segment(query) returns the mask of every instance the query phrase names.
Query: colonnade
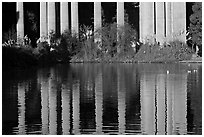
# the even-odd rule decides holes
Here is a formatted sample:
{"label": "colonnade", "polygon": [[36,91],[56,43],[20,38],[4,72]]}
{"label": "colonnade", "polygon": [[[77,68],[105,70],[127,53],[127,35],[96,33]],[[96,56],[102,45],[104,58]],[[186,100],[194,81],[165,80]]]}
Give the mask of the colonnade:
{"label": "colonnade", "polygon": [[[138,20],[139,26],[139,37],[140,41],[144,43],[148,42],[153,43],[156,41],[162,44],[166,41],[168,41],[176,38],[185,43],[186,39],[185,33],[186,27],[186,2],[140,2],[139,7],[139,22]],[[40,2],[40,37],[45,36],[52,30],[56,32],[56,16],[55,11],[56,9],[55,2]],[[71,24],[69,24],[69,17],[68,2],[60,2],[60,32],[62,33],[71,26],[71,32],[78,33],[79,29],[78,3],[79,2],[71,2]],[[17,36],[23,39],[24,35],[24,21],[23,10],[24,10],[22,2],[17,2],[17,11],[18,15],[17,28]],[[101,2],[94,2],[94,29],[100,28],[102,25],[101,6]],[[124,2],[117,2],[117,22],[118,26],[124,25]]]}

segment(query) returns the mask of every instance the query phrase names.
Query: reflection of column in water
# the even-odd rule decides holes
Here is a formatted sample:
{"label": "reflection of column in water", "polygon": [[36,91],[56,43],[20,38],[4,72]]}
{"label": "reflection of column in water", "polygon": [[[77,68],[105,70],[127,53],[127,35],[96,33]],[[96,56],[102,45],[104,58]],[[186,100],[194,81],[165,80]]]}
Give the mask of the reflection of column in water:
{"label": "reflection of column in water", "polygon": [[80,111],[79,110],[80,107],[79,104],[80,106],[79,102],[80,104],[79,100],[80,100],[79,81],[78,81],[74,84],[73,85],[73,89],[72,87],[73,91],[73,95],[72,93],[73,97],[73,104],[72,102],[73,106],[73,132],[74,134],[78,134],[80,133],[79,130],[79,124],[80,124],[79,122],[80,118],[79,120],[79,115]]}
{"label": "reflection of column in water", "polygon": [[48,135],[49,129],[48,127],[49,123],[49,104],[48,100],[49,102],[49,98],[48,94],[49,96],[48,89],[48,83],[47,79],[43,79],[40,75],[42,75],[41,73],[38,77],[38,82],[41,86],[40,91],[41,89],[41,107],[42,105],[41,112],[42,128],[42,134],[46,135],[47,133]]}
{"label": "reflection of column in water", "polygon": [[175,77],[174,91],[173,100],[173,128],[174,134],[186,134],[187,132],[187,118],[186,120],[187,112],[187,74],[176,74]]}
{"label": "reflection of column in water", "polygon": [[118,124],[119,128],[118,126],[119,130],[119,134],[121,134],[125,133],[125,108],[126,110],[125,101],[125,91],[124,84],[124,80],[122,80],[121,72],[119,68],[117,69],[118,71],[117,70],[118,74],[117,72],[118,80],[117,78],[118,82],[118,119],[119,125]]}
{"label": "reflection of column in water", "polygon": [[145,73],[141,75],[141,85],[140,89],[141,99],[140,105],[141,103],[141,130],[146,134],[152,135],[156,129],[154,128],[155,124],[155,120],[156,120],[154,116],[155,116],[155,94],[155,79],[156,75],[154,74],[147,74]]}
{"label": "reflection of column in water", "polygon": [[158,107],[157,112],[157,120],[158,130],[158,134],[162,135],[165,134],[165,128],[166,130],[165,125],[166,127],[165,122],[165,84],[166,74],[159,74],[157,77],[157,84],[156,82],[157,86],[157,109]]}
{"label": "reflection of column in water", "polygon": [[70,99],[69,94],[70,96],[70,91],[68,85],[68,83],[64,83],[63,85],[62,83],[62,130],[63,134],[69,134],[70,126]]}
{"label": "reflection of column in water", "polygon": [[57,90],[57,84],[55,80],[55,78],[54,69],[51,69],[50,74],[51,72],[50,76],[51,75],[49,79],[49,113],[50,111],[49,116],[49,130],[51,135],[56,134],[57,134],[57,113],[56,109],[57,97],[56,98]]}
{"label": "reflection of column in water", "polygon": [[102,107],[103,103],[103,93],[102,84],[103,86],[102,79],[102,75],[100,72],[99,74],[96,78],[95,85],[95,105],[96,111],[95,109],[96,118],[95,116],[96,120],[96,133],[98,134],[102,134],[102,119],[103,109],[102,111],[103,107],[102,109],[103,105]]}
{"label": "reflection of column in water", "polygon": [[173,80],[174,75],[171,74],[167,74],[166,79],[165,83],[166,81],[167,96],[167,107],[166,105],[167,109],[167,120],[166,118],[167,122],[166,120],[167,126],[167,133],[168,135],[172,135],[172,127],[173,129],[172,122],[173,118],[172,117],[172,102],[173,104],[172,99],[172,93],[174,90],[174,78]]}
{"label": "reflection of column in water", "polygon": [[25,119],[25,94],[26,86],[27,86],[25,82],[21,83],[19,83],[18,86],[18,134],[21,135],[26,134]]}

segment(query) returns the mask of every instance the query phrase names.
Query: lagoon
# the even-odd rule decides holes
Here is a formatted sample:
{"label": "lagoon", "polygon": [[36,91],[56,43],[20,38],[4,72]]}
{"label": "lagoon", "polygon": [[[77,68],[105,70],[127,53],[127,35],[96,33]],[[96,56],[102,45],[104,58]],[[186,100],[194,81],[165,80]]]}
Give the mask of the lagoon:
{"label": "lagoon", "polygon": [[168,135],[202,134],[202,65],[198,63],[152,64],[137,64],[109,63],[105,64],[97,63],[89,63],[85,64],[79,63],[73,63],[65,65],[59,64],[54,66],[34,68],[27,70],[11,70],[3,71],[2,86],[2,135],[13,134],[21,135],[26,134],[40,134],[45,135],[49,134],[53,135],[58,134],[92,134],[96,135],[113,134],[119,134],[124,135],[128,134],[139,135],[144,134],[153,135],[157,134]]}

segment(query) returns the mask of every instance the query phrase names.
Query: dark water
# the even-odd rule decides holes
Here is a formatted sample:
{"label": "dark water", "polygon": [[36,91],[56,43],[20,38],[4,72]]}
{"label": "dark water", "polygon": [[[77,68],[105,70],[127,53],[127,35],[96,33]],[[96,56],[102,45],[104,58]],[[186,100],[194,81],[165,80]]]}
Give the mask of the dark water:
{"label": "dark water", "polygon": [[72,64],[68,65],[61,65],[45,68],[35,69],[24,71],[3,71],[2,88],[2,134],[152,134],[202,134],[202,66],[198,64],[107,64]]}

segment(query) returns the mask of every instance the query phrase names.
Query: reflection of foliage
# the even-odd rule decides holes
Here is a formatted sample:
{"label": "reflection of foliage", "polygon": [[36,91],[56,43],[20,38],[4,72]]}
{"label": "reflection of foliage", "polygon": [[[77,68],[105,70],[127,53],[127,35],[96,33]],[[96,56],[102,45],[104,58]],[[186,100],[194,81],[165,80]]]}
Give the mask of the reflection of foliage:
{"label": "reflection of foliage", "polygon": [[190,40],[193,45],[197,45],[199,47],[199,51],[201,52],[202,44],[202,3],[200,2],[195,2],[193,6],[192,7],[193,13],[190,17],[190,26],[188,32],[189,30],[189,36],[191,37]]}

